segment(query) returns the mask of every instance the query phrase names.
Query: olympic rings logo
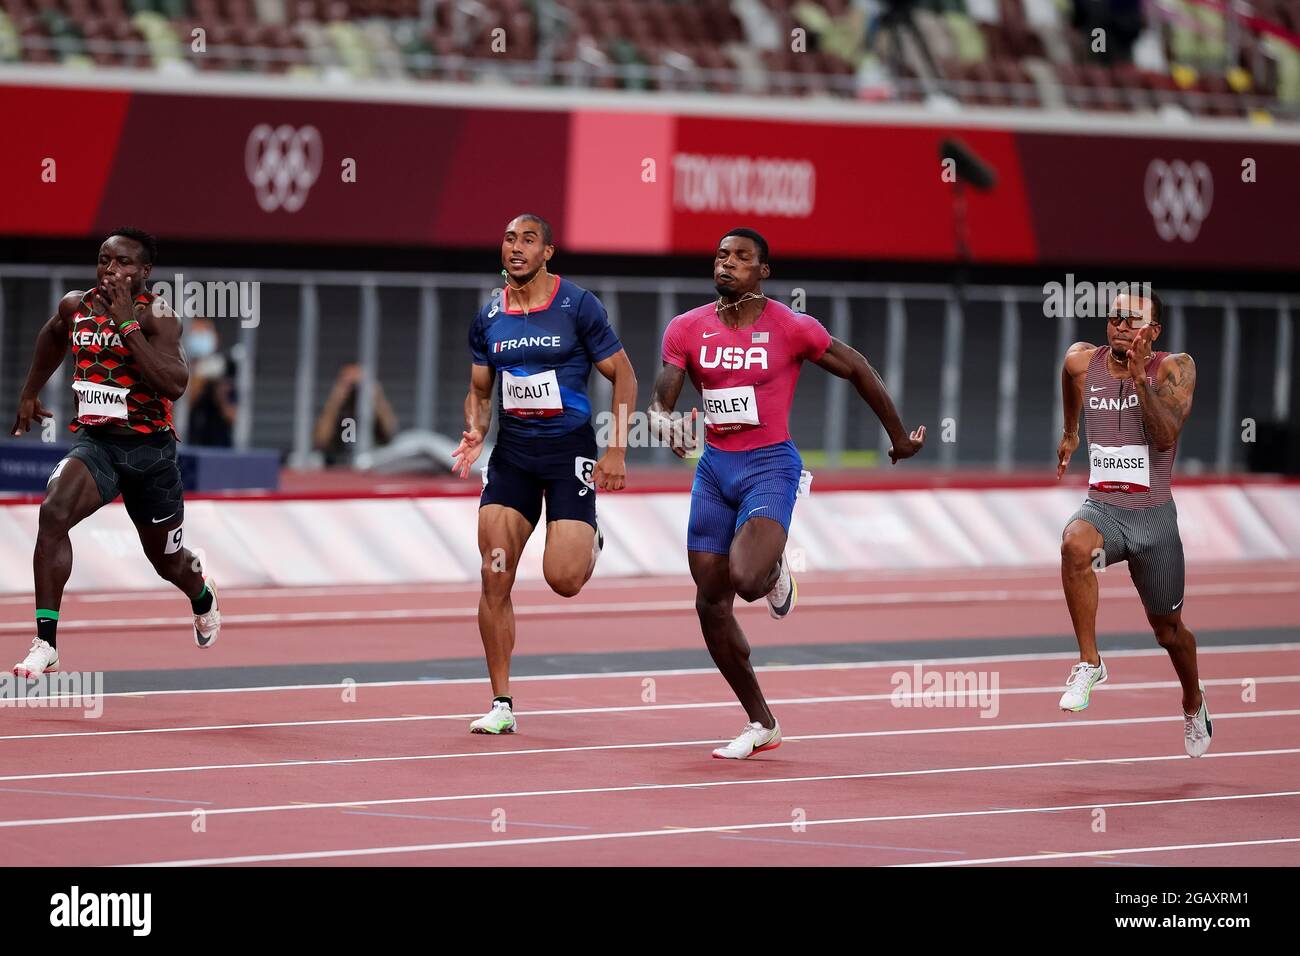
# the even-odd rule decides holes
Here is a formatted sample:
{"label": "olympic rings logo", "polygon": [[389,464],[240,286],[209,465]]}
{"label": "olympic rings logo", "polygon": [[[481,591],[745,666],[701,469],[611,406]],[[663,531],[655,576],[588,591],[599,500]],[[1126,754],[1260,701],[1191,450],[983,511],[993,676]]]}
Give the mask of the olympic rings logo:
{"label": "olympic rings logo", "polygon": [[1211,172],[1204,162],[1197,160],[1189,164],[1181,160],[1168,163],[1161,159],[1154,159],[1148,166],[1145,178],[1145,199],[1158,234],[1166,243],[1179,239],[1189,243],[1195,240],[1203,223],[1209,215],[1213,199],[1213,182]]}
{"label": "olympic rings logo", "polygon": [[288,125],[273,127],[268,124],[259,124],[252,129],[245,146],[245,165],[248,178],[255,190],[259,206],[267,213],[282,209],[290,213],[298,211],[306,202],[310,188],[318,178],[322,166],[323,148],[320,132],[310,124],[299,129]]}

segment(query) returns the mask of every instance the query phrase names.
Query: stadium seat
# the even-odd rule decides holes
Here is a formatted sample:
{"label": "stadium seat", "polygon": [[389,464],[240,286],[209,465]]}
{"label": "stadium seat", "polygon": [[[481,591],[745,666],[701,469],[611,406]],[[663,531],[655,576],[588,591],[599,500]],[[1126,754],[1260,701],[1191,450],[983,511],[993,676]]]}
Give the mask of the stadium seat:
{"label": "stadium seat", "polygon": [[[545,75],[533,68],[545,29],[532,0],[460,0],[432,5],[432,22],[424,21],[422,0],[0,0],[0,62],[62,63],[107,69],[130,66],[167,70],[242,71],[365,79],[577,84],[605,88],[911,98],[933,88],[929,79],[951,79],[974,105],[1151,110],[1174,102],[1208,115],[1236,115],[1270,100],[1291,108],[1300,101],[1300,50],[1286,39],[1245,30],[1239,35],[1236,60],[1227,63],[1226,24],[1222,10],[1191,0],[1150,7],[1128,64],[1094,54],[1063,0],[920,0],[911,12],[916,30],[876,28],[871,50],[866,47],[868,15],[884,11],[883,0],[868,7],[854,0],[554,0],[560,12],[551,34],[558,67]],[[1252,15],[1294,32],[1300,25],[1300,0],[1252,0]],[[788,41],[796,27],[806,31],[807,51],[795,54]],[[191,50],[191,29],[206,30],[207,53]],[[494,29],[505,27],[506,50],[493,52]]]}
{"label": "stadium seat", "polygon": [[[173,23],[155,11],[144,11],[135,14],[129,22],[148,48],[154,65],[159,66],[180,61],[184,58],[181,40],[177,34]],[[186,40],[190,39],[186,33]]]}
{"label": "stadium seat", "polygon": [[21,47],[18,33],[12,21],[6,12],[0,10],[0,62],[17,62],[21,57]]}
{"label": "stadium seat", "polygon": [[1274,66],[1276,96],[1279,101],[1285,104],[1300,104],[1300,52],[1279,38],[1271,35],[1266,35],[1261,38],[1260,47],[1271,58]]}
{"label": "stadium seat", "polygon": [[983,34],[973,20],[964,14],[956,12],[944,13],[944,18],[954,42],[957,60],[965,64],[982,64],[988,61],[988,48]]}

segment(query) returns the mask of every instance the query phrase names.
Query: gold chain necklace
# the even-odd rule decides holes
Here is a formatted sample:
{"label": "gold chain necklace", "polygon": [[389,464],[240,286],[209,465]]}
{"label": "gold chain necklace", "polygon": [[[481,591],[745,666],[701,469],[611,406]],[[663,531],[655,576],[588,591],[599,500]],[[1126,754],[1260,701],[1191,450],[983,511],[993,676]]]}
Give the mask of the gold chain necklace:
{"label": "gold chain necklace", "polygon": [[719,315],[725,310],[736,309],[745,302],[763,299],[767,297],[762,293],[749,292],[741,296],[733,303],[727,303],[720,295],[715,306],[715,313]]}
{"label": "gold chain necklace", "polygon": [[539,277],[545,272],[544,268],[538,270],[531,279],[521,285],[517,286],[512,285],[508,276],[506,276],[506,290],[505,295],[508,303],[508,294],[510,290],[514,290],[517,296],[517,300],[520,309],[525,316],[529,316],[531,311],[527,303],[526,299],[519,299],[519,294],[525,290]]}

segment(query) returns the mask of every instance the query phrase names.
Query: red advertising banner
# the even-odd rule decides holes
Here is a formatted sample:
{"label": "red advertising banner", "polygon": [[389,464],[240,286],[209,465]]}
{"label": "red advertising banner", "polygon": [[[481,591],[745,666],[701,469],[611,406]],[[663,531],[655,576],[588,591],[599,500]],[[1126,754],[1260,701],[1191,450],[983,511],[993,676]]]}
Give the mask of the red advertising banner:
{"label": "red advertising banner", "polygon": [[577,252],[708,253],[723,231],[743,223],[766,233],[778,257],[951,262],[958,258],[953,189],[938,153],[943,139],[958,138],[997,174],[991,192],[964,191],[970,256],[979,263],[1267,268],[1300,268],[1294,225],[1300,217],[1300,143],[1049,132],[948,125],[892,125],[579,110],[506,109],[400,103],[0,86],[0,105],[19,135],[1,156],[0,235],[94,237],[121,223],[139,223],[164,237],[474,248],[494,245],[506,220],[523,210],[551,218],[560,246]]}
{"label": "red advertising banner", "polygon": [[1275,143],[1148,137],[1094,136],[1020,133],[1016,136],[1042,261],[1134,263],[1174,267],[1296,268],[1300,263],[1300,242],[1296,239],[1300,210],[1300,146]]}
{"label": "red advertising banner", "polygon": [[0,86],[0,111],[10,131],[0,157],[0,233],[22,236],[82,236],[96,233],[96,217],[115,158],[119,155],[119,139],[132,94],[115,92]]}
{"label": "red advertising banner", "polygon": [[[951,129],[730,121],[693,117],[679,119],[672,168],[673,251],[711,251],[722,233],[741,222],[753,224],[782,254],[841,258],[951,260],[957,256],[952,182],[946,182],[938,148]],[[1000,187],[987,195],[966,190],[968,225],[972,256],[979,260],[1020,263],[1035,261],[1036,249],[1013,133],[970,130],[960,133],[961,140],[1000,172]]]}
{"label": "red advertising banner", "polygon": [[480,111],[394,104],[135,94],[126,118],[120,149],[96,221],[99,232],[125,221],[148,221],[158,234],[195,239],[238,239],[475,246],[496,244],[507,221],[522,208],[562,209],[567,141],[567,114],[530,111]]}

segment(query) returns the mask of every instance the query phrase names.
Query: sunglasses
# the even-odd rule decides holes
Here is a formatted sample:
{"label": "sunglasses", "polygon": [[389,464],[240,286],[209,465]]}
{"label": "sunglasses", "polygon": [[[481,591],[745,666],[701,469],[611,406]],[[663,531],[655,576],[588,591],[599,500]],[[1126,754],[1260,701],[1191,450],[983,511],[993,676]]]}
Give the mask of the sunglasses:
{"label": "sunglasses", "polygon": [[1118,326],[1127,321],[1129,329],[1138,329],[1148,327],[1154,324],[1147,316],[1140,312],[1119,311],[1107,317],[1111,326]]}

